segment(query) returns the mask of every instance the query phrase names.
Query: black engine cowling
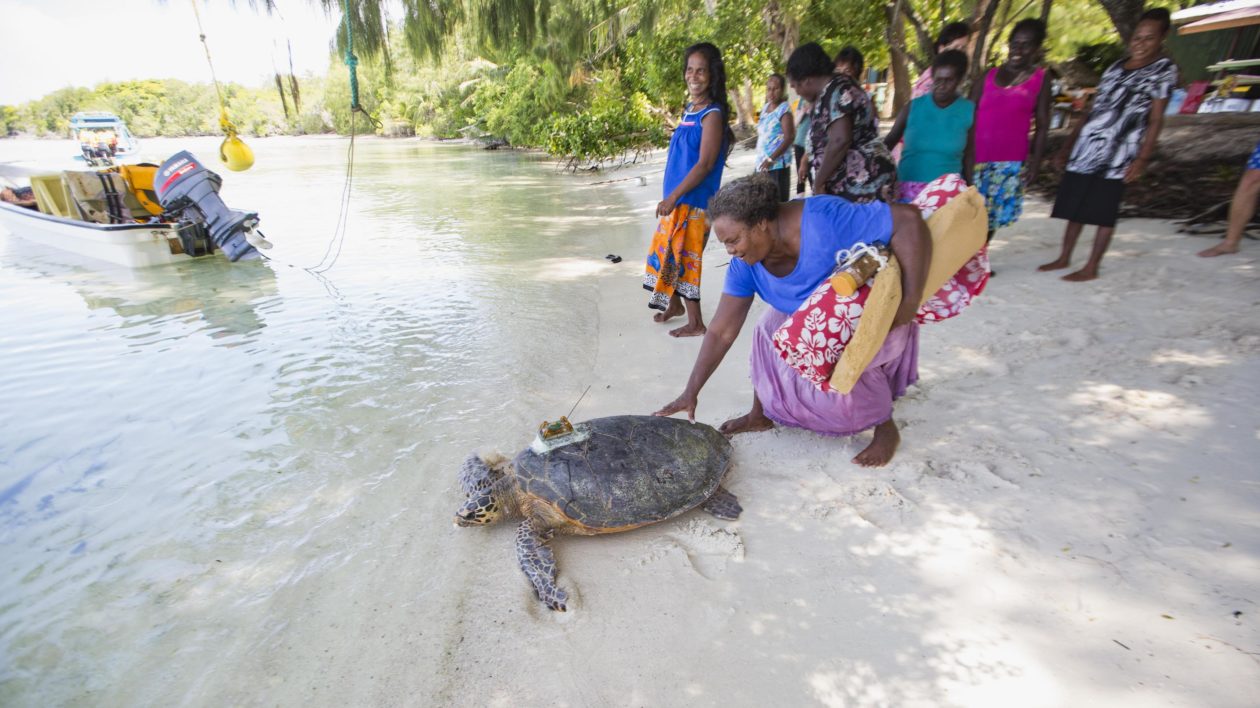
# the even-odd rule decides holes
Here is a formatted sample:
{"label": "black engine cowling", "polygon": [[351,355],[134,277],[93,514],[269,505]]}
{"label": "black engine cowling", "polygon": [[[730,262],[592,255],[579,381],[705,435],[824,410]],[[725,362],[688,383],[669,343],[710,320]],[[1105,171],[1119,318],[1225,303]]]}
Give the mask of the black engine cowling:
{"label": "black engine cowling", "polygon": [[259,223],[258,214],[228,208],[218,195],[221,182],[219,175],[208,169],[191,152],[181,151],[167,160],[159,167],[154,180],[154,190],[163,209],[188,221],[204,222],[216,247],[231,261],[255,259],[261,256],[247,238]]}

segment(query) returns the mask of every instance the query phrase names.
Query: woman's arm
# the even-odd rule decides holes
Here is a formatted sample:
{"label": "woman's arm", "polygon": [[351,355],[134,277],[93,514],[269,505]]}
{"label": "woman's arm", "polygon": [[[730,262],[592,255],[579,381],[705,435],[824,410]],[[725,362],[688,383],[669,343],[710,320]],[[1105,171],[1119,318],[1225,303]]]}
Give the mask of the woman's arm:
{"label": "woman's arm", "polygon": [[901,268],[902,278],[902,301],[891,327],[897,327],[913,320],[924,297],[925,282],[932,255],[932,243],[930,233],[918,208],[909,205],[898,204],[890,206],[893,224],[893,231],[890,246]]}
{"label": "woman's arm", "polygon": [[1048,69],[1044,75],[1034,114],[1035,124],[1031,160],[1025,175],[1025,184],[1031,184],[1036,180],[1039,174],[1044,154],[1045,145],[1050,119],[1052,82]]}
{"label": "woman's arm", "polygon": [[[827,185],[832,176],[843,163],[849,149],[852,139],[852,116],[846,114],[832,121],[827,129],[828,143],[825,150],[823,159],[814,177],[815,193],[824,193]],[[821,185],[823,192],[818,191]]]}
{"label": "woman's arm", "polygon": [[987,77],[987,71],[981,74],[978,78],[978,80],[973,83],[970,94],[970,97],[976,107],[977,117],[980,109],[980,104],[983,93],[984,84]]}
{"label": "woman's arm", "polygon": [[703,340],[702,345],[683,393],[679,397],[656,412],[657,416],[667,416],[685,410],[690,421],[695,422],[695,412],[699,392],[716,369],[738,336],[747,317],[753,298],[723,294]]}
{"label": "woman's arm", "polygon": [[908,101],[899,111],[894,123],[889,132],[884,139],[885,145],[891,151],[902,139],[908,118],[910,104]]}
{"label": "woman's arm", "polygon": [[723,126],[724,117],[721,110],[709,112],[702,120],[702,130],[699,156],[697,162],[671,194],[658,204],[656,215],[662,217],[672,212],[678,200],[697,186],[709,175],[718,160],[724,133]]}
{"label": "woman's arm", "polygon": [[1090,116],[1090,112],[1086,111],[1077,122],[1071,134],[1064,144],[1056,154],[1053,160],[1054,166],[1061,171],[1065,169],[1070,157],[1072,150],[1082,131],[1084,126],[1088,123]]}
{"label": "woman's arm", "polygon": [[763,160],[759,167],[762,171],[767,170],[787,152],[791,150],[795,137],[795,121],[791,111],[785,111],[781,117],[780,122],[782,133],[782,139],[778,148]]}
{"label": "woman's arm", "polygon": [[975,122],[973,117],[972,124],[968,130],[966,146],[964,151],[962,169],[961,174],[966,184],[970,185],[974,185],[975,144]]}
{"label": "woman's arm", "polygon": [[1139,179],[1154,152],[1164,120],[1164,114],[1169,99],[1152,99],[1148,121],[1147,131],[1136,158],[1125,173],[1123,180],[1126,184],[1131,183]]}

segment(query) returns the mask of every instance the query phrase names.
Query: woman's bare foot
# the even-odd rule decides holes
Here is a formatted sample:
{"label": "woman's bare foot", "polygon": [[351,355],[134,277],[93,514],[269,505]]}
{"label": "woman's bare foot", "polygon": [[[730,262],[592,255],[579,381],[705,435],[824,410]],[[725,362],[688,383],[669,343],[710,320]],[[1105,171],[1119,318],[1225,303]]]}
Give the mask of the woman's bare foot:
{"label": "woman's bare foot", "polygon": [[730,419],[721,424],[718,431],[728,437],[742,433],[769,430],[774,427],[774,422],[759,412],[750,412],[742,416]]}
{"label": "woman's bare foot", "polygon": [[1062,269],[1067,267],[1071,264],[1068,260],[1060,258],[1054,261],[1042,265],[1037,268],[1038,272],[1043,272]]}
{"label": "woman's bare foot", "polygon": [[1086,267],[1062,277],[1062,280],[1072,282],[1084,282],[1093,280],[1098,277],[1098,273],[1097,269],[1093,269]]}
{"label": "woman's bare foot", "polygon": [[697,325],[688,324],[670,331],[669,334],[674,337],[685,337],[702,336],[707,332],[707,328],[703,324]]}
{"label": "woman's bare foot", "polygon": [[894,421],[891,419],[875,427],[873,440],[866,448],[853,458],[854,463],[864,467],[878,467],[886,465],[893,457],[900,443],[900,437],[899,432]]}
{"label": "woman's bare foot", "polygon": [[1215,246],[1201,251],[1197,255],[1200,257],[1214,257],[1224,255],[1235,254],[1239,252],[1239,245],[1223,242]]}
{"label": "woman's bare foot", "polygon": [[672,300],[667,310],[663,312],[658,312],[653,316],[654,322],[663,323],[678,316],[681,316],[685,311],[683,304],[677,300]]}

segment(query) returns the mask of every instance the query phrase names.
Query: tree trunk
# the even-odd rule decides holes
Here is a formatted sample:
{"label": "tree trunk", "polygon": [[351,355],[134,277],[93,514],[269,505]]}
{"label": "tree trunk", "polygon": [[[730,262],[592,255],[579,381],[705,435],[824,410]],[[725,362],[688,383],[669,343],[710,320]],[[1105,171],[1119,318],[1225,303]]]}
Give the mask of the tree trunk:
{"label": "tree trunk", "polygon": [[755,124],[755,109],[753,99],[753,88],[751,79],[745,79],[742,86],[738,85],[731,87],[730,92],[734,98],[734,106],[736,114],[736,126],[744,128],[750,127]]}
{"label": "tree trunk", "polygon": [[1135,28],[1144,8],[1144,0],[1098,0],[1108,15],[1120,36],[1122,43],[1126,43]]}
{"label": "tree trunk", "polygon": [[971,38],[971,64],[969,74],[971,86],[980,80],[987,68],[985,64],[985,50],[989,31],[1001,0],[978,0],[973,13],[971,24],[973,31]]}
{"label": "tree trunk", "polygon": [[1040,16],[1040,20],[1044,23],[1048,23],[1051,14],[1052,0],[1043,0]]}
{"label": "tree trunk", "polygon": [[768,1],[762,15],[770,41],[780,47],[783,61],[786,62],[799,43],[799,18],[788,17],[777,0]]}
{"label": "tree trunk", "polygon": [[904,16],[901,11],[901,0],[885,4],[887,23],[885,27],[885,37],[890,53],[890,71],[892,75],[893,95],[892,114],[896,115],[904,104],[909,101],[911,92],[908,62],[909,58],[905,50]]}
{"label": "tree trunk", "polygon": [[921,71],[929,68],[936,55],[935,46],[935,39],[915,13],[910,2],[903,0],[901,8],[902,14],[912,27],[922,56],[908,55],[909,59],[915,64],[917,70]]}

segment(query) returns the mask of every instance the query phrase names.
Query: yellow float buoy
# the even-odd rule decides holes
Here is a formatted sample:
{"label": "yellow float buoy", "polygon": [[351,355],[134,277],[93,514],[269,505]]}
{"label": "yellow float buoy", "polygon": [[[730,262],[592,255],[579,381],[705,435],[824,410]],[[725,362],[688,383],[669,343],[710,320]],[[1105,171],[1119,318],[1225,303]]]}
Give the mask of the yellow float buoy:
{"label": "yellow float buoy", "polygon": [[229,170],[236,171],[244,171],[253,166],[255,160],[253,151],[248,145],[233,133],[228,135],[220,146],[220,158]]}

